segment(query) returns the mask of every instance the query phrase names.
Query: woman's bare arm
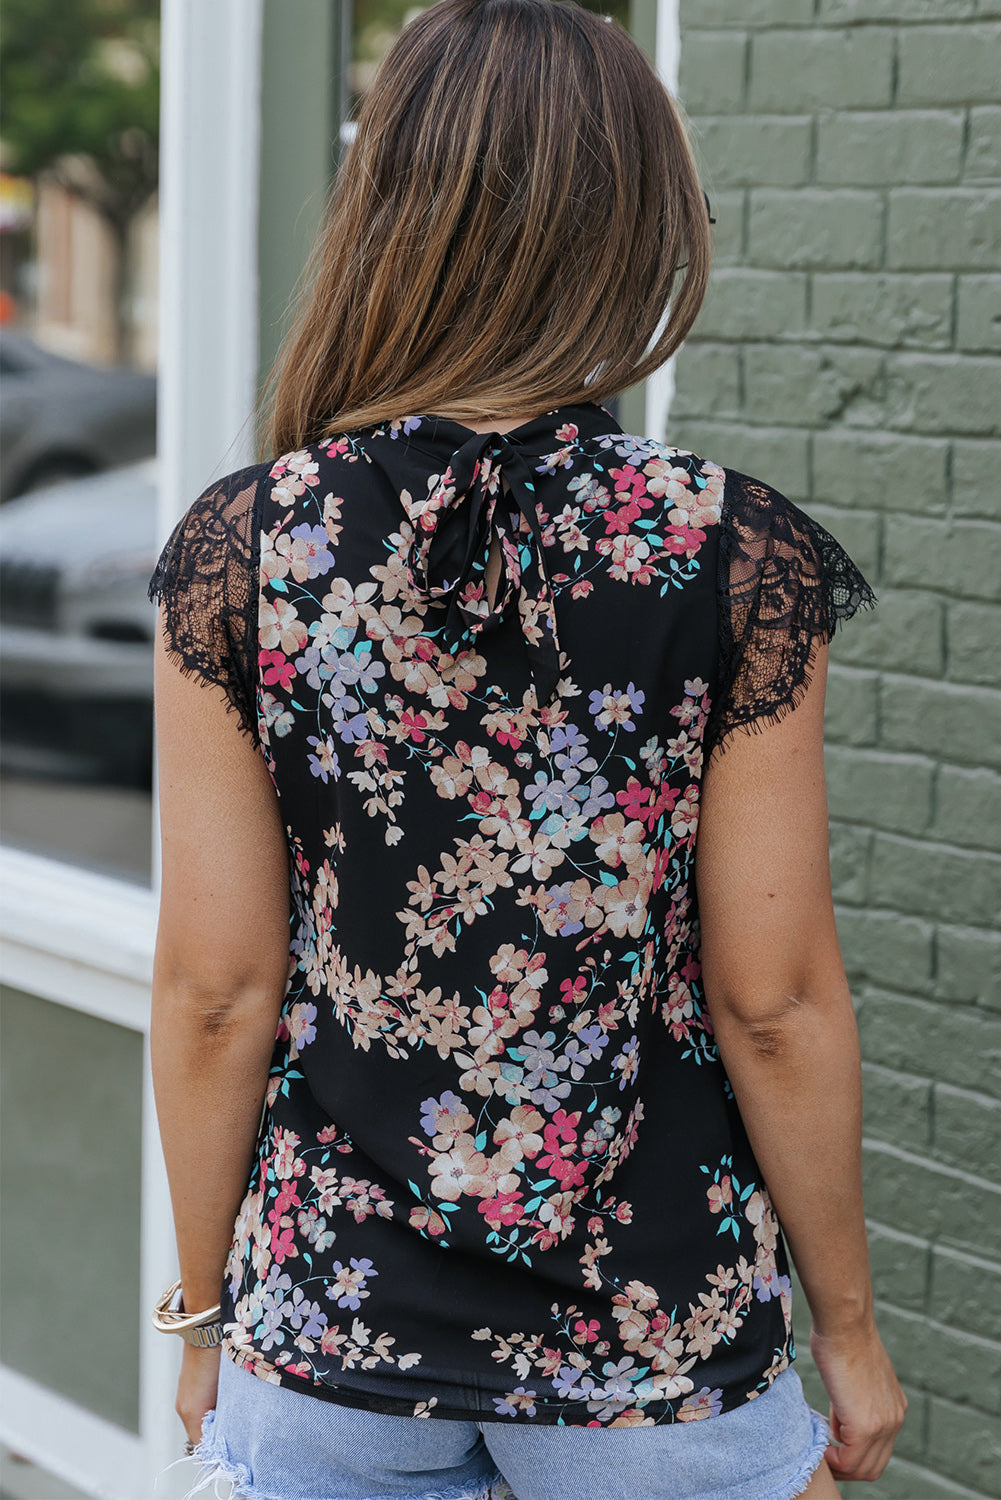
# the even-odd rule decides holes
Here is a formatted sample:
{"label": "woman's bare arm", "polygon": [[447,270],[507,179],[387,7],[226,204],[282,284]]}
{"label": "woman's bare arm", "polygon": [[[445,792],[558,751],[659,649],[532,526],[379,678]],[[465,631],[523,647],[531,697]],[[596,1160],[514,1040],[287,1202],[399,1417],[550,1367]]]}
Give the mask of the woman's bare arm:
{"label": "woman's bare arm", "polygon": [[[813,1321],[811,1346],[820,1367],[834,1348],[839,1371],[822,1370],[841,1430],[850,1417],[857,1430],[847,1435],[834,1473],[840,1478],[871,1478],[873,1465],[885,1465],[906,1404],[876,1332],[863,1204],[861,1164],[861,1069],[858,1030],[837,936],[831,888],[823,746],[824,706],[829,647],[817,642],[809,686],[798,706],[777,723],[737,732],[712,754],[704,775],[696,857],[705,995],[723,1063],[808,1301]],[[844,1372],[865,1352],[866,1359],[882,1365],[871,1400]]]}
{"label": "woman's bare arm", "polygon": [[[151,1053],[158,1122],[170,1187],[185,1308],[195,1312],[218,1302],[234,1222],[246,1185],[259,1125],[288,963],[288,850],[276,792],[260,753],[239,730],[221,689],[183,674],[165,652],[161,620],[155,646],[155,687],[162,878],[152,997]],[[203,1352],[186,1348],[186,1365]]]}

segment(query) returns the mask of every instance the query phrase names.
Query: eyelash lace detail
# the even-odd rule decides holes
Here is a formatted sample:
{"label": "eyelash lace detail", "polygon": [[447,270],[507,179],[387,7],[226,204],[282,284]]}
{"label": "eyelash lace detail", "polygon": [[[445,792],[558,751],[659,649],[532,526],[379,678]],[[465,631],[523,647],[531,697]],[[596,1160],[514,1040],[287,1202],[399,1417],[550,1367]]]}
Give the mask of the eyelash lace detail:
{"label": "eyelash lace detail", "polygon": [[802,700],[812,677],[817,642],[830,642],[838,625],[862,608],[876,607],[877,596],[856,565],[829,531],[774,489],[734,470],[728,470],[721,513],[717,583],[719,630],[719,675],[716,697],[706,725],[705,759],[739,727],[759,732],[764,724],[778,722]]}
{"label": "eyelash lace detail", "polygon": [[238,715],[241,730],[258,745],[257,702],[257,605],[259,550],[259,500],[270,465],[257,465],[242,469],[205,488],[179,520],[164,545],[148,585],[149,600],[162,603],[168,655],[183,672],[223,688],[228,708]]}

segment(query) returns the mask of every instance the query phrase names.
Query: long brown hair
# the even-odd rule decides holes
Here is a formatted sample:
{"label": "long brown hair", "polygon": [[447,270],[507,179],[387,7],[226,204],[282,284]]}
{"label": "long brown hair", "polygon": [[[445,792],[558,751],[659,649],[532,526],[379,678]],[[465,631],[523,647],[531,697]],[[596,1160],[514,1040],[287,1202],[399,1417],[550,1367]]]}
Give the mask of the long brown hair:
{"label": "long brown hair", "polygon": [[322,228],[301,279],[298,314],[280,349],[261,400],[269,407],[263,441],[272,456],[335,433],[409,414],[447,413],[458,421],[540,413],[567,402],[607,399],[657,369],[682,342],[704,298],[710,259],[709,215],[679,111],[642,51],[621,26],[568,0],[442,0],[406,25],[382,62],[360,112],[356,134],[333,184]]}

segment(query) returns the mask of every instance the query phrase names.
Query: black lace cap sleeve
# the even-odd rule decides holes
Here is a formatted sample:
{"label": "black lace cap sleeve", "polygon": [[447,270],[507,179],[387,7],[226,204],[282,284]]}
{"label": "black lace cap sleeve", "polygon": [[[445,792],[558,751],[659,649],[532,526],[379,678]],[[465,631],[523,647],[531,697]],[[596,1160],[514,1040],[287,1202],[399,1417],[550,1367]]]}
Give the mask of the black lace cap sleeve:
{"label": "black lace cap sleeve", "polygon": [[268,472],[267,465],[253,465],[216,480],[197,497],[175,525],[162,550],[148,584],[148,598],[161,604],[168,655],[185,674],[197,676],[224,689],[228,707],[238,715],[240,730],[258,745],[256,678],[260,502]]}
{"label": "black lace cap sleeve", "polygon": [[811,679],[816,642],[830,642],[838,623],[877,603],[876,595],[854,562],[830,532],[778,491],[737,471],[727,471],[720,521],[717,599],[720,649],[717,691],[706,727],[705,758],[740,726],[752,731],[779,720],[801,700]]}

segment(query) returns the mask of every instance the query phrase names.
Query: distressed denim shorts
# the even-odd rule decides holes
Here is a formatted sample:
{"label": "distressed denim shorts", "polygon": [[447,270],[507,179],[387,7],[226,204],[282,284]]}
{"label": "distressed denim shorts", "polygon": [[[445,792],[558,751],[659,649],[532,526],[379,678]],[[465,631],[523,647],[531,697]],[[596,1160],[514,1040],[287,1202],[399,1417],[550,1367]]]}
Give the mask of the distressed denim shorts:
{"label": "distressed denim shorts", "polygon": [[545,1500],[791,1500],[806,1489],[832,1438],[826,1420],[807,1404],[798,1373],[789,1365],[759,1397],[716,1417],[669,1425],[629,1428],[565,1427],[393,1416],[346,1407],[267,1382],[222,1357],[216,1407],[206,1414],[195,1459],[201,1461],[201,1475],[184,1500],[203,1494],[225,1500]]}

